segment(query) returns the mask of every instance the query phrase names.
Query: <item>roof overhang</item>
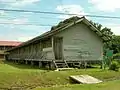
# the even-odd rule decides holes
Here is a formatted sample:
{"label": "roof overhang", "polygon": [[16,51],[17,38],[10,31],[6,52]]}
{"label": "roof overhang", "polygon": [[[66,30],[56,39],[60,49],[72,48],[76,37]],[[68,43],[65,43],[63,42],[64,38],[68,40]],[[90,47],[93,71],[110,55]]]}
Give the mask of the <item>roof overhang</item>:
{"label": "roof overhang", "polygon": [[92,30],[104,41],[108,41],[109,39],[109,38],[105,36],[93,25],[84,17],[80,18],[79,20],[69,23],[68,23],[63,26],[59,27],[54,30],[49,31],[45,33],[30,40],[28,40],[28,41],[21,44],[20,45],[9,50],[8,51],[8,52],[17,48],[19,48],[23,46],[26,46],[37,41],[44,39],[53,35],[66,29],[78,23],[82,22],[86,24],[90,29],[91,27],[91,31]]}

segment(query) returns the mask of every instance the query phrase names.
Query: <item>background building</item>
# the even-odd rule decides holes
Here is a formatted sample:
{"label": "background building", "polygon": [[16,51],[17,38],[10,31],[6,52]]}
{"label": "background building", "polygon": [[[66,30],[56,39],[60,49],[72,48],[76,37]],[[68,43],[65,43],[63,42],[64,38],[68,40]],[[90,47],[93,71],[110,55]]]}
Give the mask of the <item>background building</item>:
{"label": "background building", "polygon": [[21,42],[11,41],[0,41],[0,60],[4,60],[5,56],[7,53],[5,53],[5,51],[10,49],[21,44]]}

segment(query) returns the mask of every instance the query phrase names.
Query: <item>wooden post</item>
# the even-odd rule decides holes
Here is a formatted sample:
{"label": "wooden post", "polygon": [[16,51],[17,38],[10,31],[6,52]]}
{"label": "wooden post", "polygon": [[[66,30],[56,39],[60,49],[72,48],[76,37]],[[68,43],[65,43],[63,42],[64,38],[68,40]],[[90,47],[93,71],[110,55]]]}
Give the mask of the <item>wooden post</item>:
{"label": "wooden post", "polygon": [[43,67],[42,66],[42,62],[40,60],[39,62],[39,68]]}
{"label": "wooden post", "polygon": [[52,40],[51,39],[52,43],[52,48],[53,58],[55,61],[54,49],[54,37],[51,38]]}
{"label": "wooden post", "polygon": [[28,61],[26,59],[25,64],[28,64]]}
{"label": "wooden post", "polygon": [[31,60],[31,66],[35,65],[34,64],[33,60],[32,62]]}
{"label": "wooden post", "polygon": [[[5,51],[4,53],[4,61],[5,59]],[[4,52],[6,49],[4,45],[4,47]]]}
{"label": "wooden post", "polygon": [[85,60],[85,71],[87,68],[87,62]]}
{"label": "wooden post", "polygon": [[81,64],[82,64],[80,60],[79,64],[79,68],[81,68]]}
{"label": "wooden post", "polygon": [[13,59],[13,62],[16,63],[16,60]]}
{"label": "wooden post", "polygon": [[51,61],[53,62],[50,62],[50,69],[54,70],[54,68],[55,70],[57,66],[55,66],[55,61]]}

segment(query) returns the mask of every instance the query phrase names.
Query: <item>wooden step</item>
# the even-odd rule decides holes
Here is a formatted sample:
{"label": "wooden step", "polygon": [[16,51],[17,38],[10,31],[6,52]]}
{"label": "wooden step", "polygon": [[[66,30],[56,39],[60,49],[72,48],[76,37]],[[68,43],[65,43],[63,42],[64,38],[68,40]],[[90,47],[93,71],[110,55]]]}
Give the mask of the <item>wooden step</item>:
{"label": "wooden step", "polygon": [[53,61],[57,69],[58,68],[68,68],[68,66],[66,62],[67,61],[59,60],[55,60],[57,61]]}
{"label": "wooden step", "polygon": [[58,64],[66,64],[64,63],[55,63]]}

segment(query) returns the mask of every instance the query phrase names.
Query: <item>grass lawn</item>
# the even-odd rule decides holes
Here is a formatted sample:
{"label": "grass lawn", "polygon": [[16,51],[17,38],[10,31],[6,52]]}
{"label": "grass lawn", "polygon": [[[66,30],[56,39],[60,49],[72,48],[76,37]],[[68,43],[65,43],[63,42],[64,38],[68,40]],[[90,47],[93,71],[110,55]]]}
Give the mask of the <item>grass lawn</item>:
{"label": "grass lawn", "polygon": [[[117,72],[106,70],[105,71],[100,69],[86,69],[88,70],[82,69],[78,69],[66,71],[56,71],[42,70],[35,67],[33,67],[29,65],[24,65],[14,64],[10,62],[7,62],[3,64],[0,64],[0,90],[4,89],[7,90],[13,88],[17,88],[14,90],[21,90],[22,87],[22,90],[31,89],[33,89],[37,87],[44,88],[42,87],[47,87],[63,85],[69,85],[69,87],[65,87],[66,88],[75,88],[81,87],[85,88],[85,86],[87,86],[88,87],[93,85],[72,85],[71,84],[69,80],[69,76],[72,75],[76,75],[87,74],[95,77],[100,79],[104,81],[108,81],[116,79],[120,79],[120,72]],[[101,87],[105,85],[107,85],[107,83],[103,83],[103,84],[92,86],[95,87],[99,86]],[[115,86],[116,85],[117,82],[120,86],[119,82],[120,83],[119,81],[115,81]],[[108,82],[108,84],[113,85],[114,83],[112,82]],[[87,90],[93,90],[93,89],[84,89]],[[65,90],[63,86],[63,89],[61,90]],[[56,88],[55,90],[58,88],[56,86]],[[44,90],[48,90],[50,89],[46,89]],[[53,90],[55,89],[51,89],[49,90]],[[97,90],[95,88],[94,90]],[[42,89],[37,89],[40,90]],[[67,89],[70,90],[72,89]],[[78,90],[77,88],[76,90]],[[82,90],[84,90],[83,88]],[[104,88],[103,90],[105,90]],[[114,90],[113,88],[112,90]],[[115,90],[117,90],[116,88]]]}
{"label": "grass lawn", "polygon": [[37,88],[32,90],[120,90],[120,80],[115,80],[117,81],[111,81],[103,83],[97,84],[80,84],[82,85],[79,84],[73,85],[59,86],[47,88]]}

